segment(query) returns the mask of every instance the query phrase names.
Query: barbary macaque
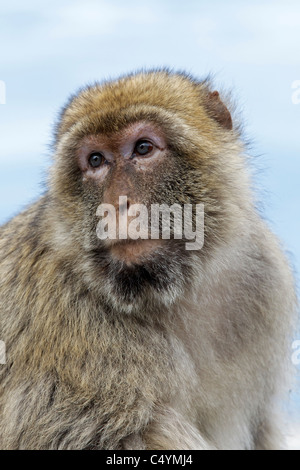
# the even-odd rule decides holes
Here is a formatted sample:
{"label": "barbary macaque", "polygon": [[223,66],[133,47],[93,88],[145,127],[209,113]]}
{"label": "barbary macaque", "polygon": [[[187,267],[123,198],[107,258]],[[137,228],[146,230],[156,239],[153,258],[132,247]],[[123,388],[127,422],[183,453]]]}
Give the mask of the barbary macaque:
{"label": "barbary macaque", "polygon": [[[6,365],[0,365],[0,449],[149,449],[153,450],[228,449],[278,449],[285,446],[276,412],[285,390],[296,301],[291,270],[278,242],[258,213],[243,141],[229,103],[215,91],[209,81],[199,81],[187,75],[162,69],[128,75],[117,80],[87,87],[71,98],[61,114],[56,130],[52,165],[45,194],[35,203],[0,229],[0,337],[6,348]],[[192,208],[188,233],[184,219],[171,219],[169,239],[160,235],[152,238],[146,224],[140,224],[140,237],[126,237],[130,223],[135,224],[134,205],[144,206],[149,220],[153,206]],[[198,207],[204,207],[203,244],[200,237],[199,249],[187,249],[198,222]],[[104,237],[100,221],[114,214],[113,237]],[[114,207],[110,215],[105,208]],[[159,229],[163,222],[158,214]]]}

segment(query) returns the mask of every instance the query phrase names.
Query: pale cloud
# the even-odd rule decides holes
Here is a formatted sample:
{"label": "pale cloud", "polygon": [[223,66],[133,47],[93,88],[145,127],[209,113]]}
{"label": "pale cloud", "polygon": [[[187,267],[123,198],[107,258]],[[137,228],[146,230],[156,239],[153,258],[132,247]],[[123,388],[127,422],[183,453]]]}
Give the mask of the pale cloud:
{"label": "pale cloud", "polygon": [[[49,160],[47,156],[51,153],[49,149],[51,141],[52,127],[49,119],[39,117],[18,119],[15,115],[14,117],[0,120],[1,134],[1,144],[0,161],[1,169],[8,166],[15,165],[34,165],[45,166]],[[17,134],[17,142],[13,135]]]}
{"label": "pale cloud", "polygon": [[[11,0],[8,2],[2,2],[2,4],[0,4],[0,8],[1,14],[19,13],[23,11],[38,10],[39,10],[41,4],[40,0],[28,0],[25,2],[19,1],[21,0]],[[51,4],[50,0],[42,2],[44,7]],[[52,2],[53,3],[55,3],[55,0]]]}
{"label": "pale cloud", "polygon": [[[92,55],[106,48],[108,52],[112,41],[120,38],[119,50],[122,56],[127,54],[134,55],[135,46],[144,43],[146,48],[156,51],[158,61],[161,55],[161,45],[169,46],[171,58],[175,49],[186,50],[186,56],[192,55],[192,51],[209,62],[226,63],[269,65],[298,65],[300,61],[300,7],[297,1],[278,2],[254,1],[250,3],[216,1],[212,3],[191,1],[190,8],[183,7],[181,2],[151,0],[140,2],[136,0],[128,0],[126,3],[120,0],[52,1],[44,1],[42,9],[40,2],[33,0],[26,1],[13,0],[0,10],[1,32],[7,36],[1,55],[1,63],[12,65],[18,63],[24,66],[38,59],[45,60],[49,57],[53,58],[67,56],[72,57],[76,51],[90,57],[91,41],[95,41]],[[129,36],[131,40],[131,49],[123,53],[123,37],[127,45]],[[11,28],[12,18],[18,18],[17,27]]]}
{"label": "pale cloud", "polygon": [[298,426],[295,425],[293,430],[292,428],[286,437],[287,441],[287,450],[300,450],[300,428],[299,424]]}
{"label": "pale cloud", "polygon": [[110,35],[118,32],[120,27],[122,30],[135,31],[131,28],[156,23],[157,16],[149,3],[131,2],[113,3],[105,0],[99,1],[90,0],[83,2],[75,2],[70,4],[59,6],[55,11],[55,25],[51,30],[51,36],[56,37],[84,37]]}
{"label": "pale cloud", "polygon": [[295,66],[300,63],[300,16],[299,3],[283,2],[279,4],[275,2],[272,6],[266,4],[249,6],[240,9],[237,18],[240,20],[242,28],[246,28],[252,35],[251,39],[243,44],[237,44],[234,50],[237,59],[244,59],[244,61],[267,65],[267,64],[290,65]]}
{"label": "pale cloud", "polygon": [[[57,58],[67,56],[72,57],[77,53],[84,54],[88,57],[93,56],[98,46],[98,52],[102,50],[104,40],[106,49],[111,48],[111,39],[119,37],[132,37],[132,47],[141,40],[145,40],[144,33],[155,32],[155,24],[167,18],[167,14],[171,4],[167,3],[167,8],[161,8],[161,3],[154,1],[140,2],[136,0],[130,0],[126,3],[120,0],[112,2],[108,0],[66,1],[45,1],[41,9],[41,3],[33,0],[26,2],[13,0],[9,7],[4,9],[0,6],[0,26],[1,36],[6,38],[1,51],[1,64],[13,66],[20,65],[24,67],[38,60],[44,61],[48,58]],[[157,46],[154,33],[153,40],[153,47]],[[96,41],[92,46],[90,40]],[[122,50],[122,41],[119,48]],[[12,29],[12,24],[16,25]]]}
{"label": "pale cloud", "polygon": [[203,14],[193,20],[193,28],[196,32],[198,46],[205,51],[211,52],[215,58],[222,62],[231,62],[258,65],[290,65],[295,66],[300,63],[300,13],[299,2],[272,2],[271,6],[269,2],[254,2],[250,4],[236,3],[229,13],[227,4],[220,4],[214,15],[209,7],[204,9]]}

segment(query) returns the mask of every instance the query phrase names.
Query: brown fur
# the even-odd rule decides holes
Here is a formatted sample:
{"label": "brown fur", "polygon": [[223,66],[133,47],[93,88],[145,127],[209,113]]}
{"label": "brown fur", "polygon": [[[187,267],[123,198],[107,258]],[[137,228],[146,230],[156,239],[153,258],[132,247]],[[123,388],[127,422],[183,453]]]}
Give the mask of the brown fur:
{"label": "brown fur", "polygon": [[[0,229],[0,339],[6,342],[7,365],[0,365],[0,448],[5,449],[233,449],[278,448],[282,445],[273,416],[273,408],[285,385],[284,381],[295,301],[292,275],[277,241],[256,212],[245,162],[243,145],[226,106],[206,82],[198,82],[182,74],[157,71],[128,76],[114,82],[88,87],[72,98],[62,113],[56,134],[54,161],[46,194],[35,204]],[[142,286],[135,271],[117,262],[96,237],[96,207],[116,180],[110,176],[104,184],[83,179],[77,159],[86,136],[99,136],[111,143],[125,134],[133,123],[146,121],[155,124],[165,138],[168,150],[153,172],[115,176],[122,187],[128,181],[132,182],[131,190],[139,202],[205,203],[205,244],[201,252],[185,252],[182,245],[172,240],[156,250],[154,258],[146,254],[143,268],[158,287],[146,283]]]}

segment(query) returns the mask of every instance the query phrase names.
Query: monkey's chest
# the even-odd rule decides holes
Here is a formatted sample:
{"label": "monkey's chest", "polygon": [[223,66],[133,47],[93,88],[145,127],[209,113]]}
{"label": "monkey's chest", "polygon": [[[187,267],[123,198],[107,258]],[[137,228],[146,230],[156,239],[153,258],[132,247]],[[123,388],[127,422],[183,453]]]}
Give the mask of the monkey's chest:
{"label": "monkey's chest", "polygon": [[85,342],[80,338],[73,337],[73,341],[69,345],[69,350],[65,352],[63,363],[60,357],[56,357],[56,370],[63,380],[73,384],[77,384],[78,392],[81,388],[84,393],[99,402],[103,401],[111,406],[118,403],[123,406],[127,400],[128,404],[136,400],[144,399],[153,401],[157,395],[166,391],[169,375],[176,369],[173,362],[174,354],[174,347],[166,334],[149,327],[144,327],[127,318],[128,322],[112,322],[104,321],[102,327],[88,336]]}

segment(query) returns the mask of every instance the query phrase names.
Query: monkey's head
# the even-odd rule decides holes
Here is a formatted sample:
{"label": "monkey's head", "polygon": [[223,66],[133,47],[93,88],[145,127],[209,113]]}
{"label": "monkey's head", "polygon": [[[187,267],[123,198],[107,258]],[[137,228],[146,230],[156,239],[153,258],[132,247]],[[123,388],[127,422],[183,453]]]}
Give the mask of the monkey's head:
{"label": "monkey's head", "polygon": [[[87,87],[74,96],[63,110],[57,127],[55,161],[52,169],[50,191],[53,210],[53,223],[58,240],[68,240],[70,250],[77,250],[77,258],[83,260],[84,272],[89,287],[97,290],[108,304],[128,311],[159,303],[170,304],[183,292],[201,271],[201,264],[215,245],[227,237],[230,224],[230,211],[242,203],[246,178],[233,176],[242,169],[241,149],[237,132],[232,129],[231,115],[217,92],[212,92],[208,81],[199,82],[183,74],[176,74],[163,70],[127,76],[116,81]],[[176,224],[182,224],[182,237],[175,237],[176,225],[171,216],[170,240],[159,237],[151,238],[151,207],[162,204],[184,208],[185,203],[193,206],[191,227],[196,228],[196,204],[204,204],[204,245],[201,250],[186,250],[187,241],[183,218]],[[149,229],[139,226],[142,239],[122,238],[119,231],[128,229],[130,223],[136,221],[132,211],[136,204],[142,205],[148,214]],[[117,236],[104,240],[99,238],[99,215],[108,215],[99,208],[113,207],[111,222]]]}

